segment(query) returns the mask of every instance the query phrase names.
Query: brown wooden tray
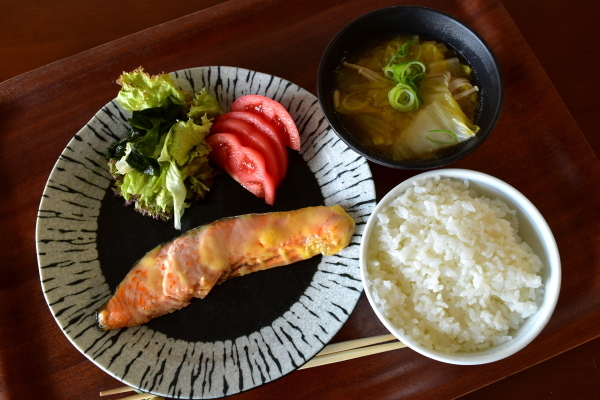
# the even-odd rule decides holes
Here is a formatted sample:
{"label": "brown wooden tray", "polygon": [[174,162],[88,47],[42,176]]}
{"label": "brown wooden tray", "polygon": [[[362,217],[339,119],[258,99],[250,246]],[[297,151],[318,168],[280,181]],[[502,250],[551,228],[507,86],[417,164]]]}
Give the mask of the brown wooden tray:
{"label": "brown wooden tray", "polygon": [[[0,367],[2,388],[9,398],[29,398],[43,393],[50,398],[90,398],[115,381],[86,360],[66,339],[50,315],[40,288],[35,253],[34,230],[37,207],[49,172],[68,141],[117,91],[114,81],[122,71],[141,66],[154,73],[205,65],[229,65],[256,70],[285,78],[316,94],[316,72],[321,54],[334,34],[349,21],[371,10],[400,3],[388,1],[294,1],[234,0],[110,43],[12,79],[0,84],[0,171],[6,182],[1,200],[1,244],[6,278],[0,281]],[[543,214],[556,236],[563,265],[563,284],[555,315],[539,337],[517,355],[489,365],[467,367],[448,365],[427,359],[407,349],[293,373],[260,388],[239,395],[235,398],[291,397],[298,398],[455,398],[600,336],[600,308],[598,263],[599,237],[599,164],[544,72],[499,1],[444,2],[431,0],[417,2],[453,15],[470,25],[486,40],[498,58],[505,80],[505,103],[499,123],[490,137],[477,151],[451,167],[474,169],[503,179],[527,196]],[[340,341],[386,333],[363,296],[352,316],[334,340]],[[372,165],[378,197],[414,173],[394,170]],[[26,386],[23,376],[35,377],[35,382]]]}

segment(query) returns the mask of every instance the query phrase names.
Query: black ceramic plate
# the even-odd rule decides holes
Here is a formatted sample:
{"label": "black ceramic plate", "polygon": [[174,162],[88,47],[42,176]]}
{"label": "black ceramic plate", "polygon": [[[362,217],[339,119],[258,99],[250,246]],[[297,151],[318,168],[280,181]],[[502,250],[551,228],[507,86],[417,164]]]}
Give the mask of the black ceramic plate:
{"label": "black ceramic plate", "polygon": [[340,204],[357,221],[357,229],[350,246],[335,256],[318,257],[291,265],[230,280],[217,287],[203,300],[195,299],[190,306],[141,326],[104,332],[95,327],[95,310],[106,301],[134,263],[150,249],[181,234],[173,228],[173,222],[161,222],[141,215],[113,196],[104,153],[108,145],[126,134],[128,114],[114,101],[107,104],[68,144],[51,173],[40,205],[37,228],[37,249],[42,286],[51,311],[70,341],[85,355],[103,370],[127,384],[147,392],[177,398],[210,398],[230,395],[262,385],[297,369],[323,348],[349,317],[362,291],[358,263],[358,249],[364,224],[375,204],[374,186],[367,162],[347,147],[330,129],[314,96],[292,83],[266,74],[230,67],[204,67],[173,72],[172,77],[181,88],[191,92],[206,87],[227,110],[233,100],[245,94],[260,94],[281,102],[290,112],[301,132],[302,146],[300,153],[290,151],[289,172],[278,190],[275,206],[269,206],[224,174],[218,177],[207,199],[190,207],[183,215],[182,226],[185,230],[225,217],[241,214],[291,210],[308,206]]}

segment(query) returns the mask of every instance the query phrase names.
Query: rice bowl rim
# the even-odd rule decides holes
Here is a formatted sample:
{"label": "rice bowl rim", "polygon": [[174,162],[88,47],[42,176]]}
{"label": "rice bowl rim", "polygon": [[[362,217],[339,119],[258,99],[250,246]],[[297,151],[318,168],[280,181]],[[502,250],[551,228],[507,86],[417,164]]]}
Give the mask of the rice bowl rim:
{"label": "rice bowl rim", "polygon": [[[509,184],[490,175],[476,171],[463,169],[439,169],[418,174],[404,181],[388,192],[376,206],[368,220],[364,230],[359,252],[360,274],[367,298],[373,310],[379,319],[394,336],[413,350],[423,355],[438,361],[459,365],[478,365],[497,361],[515,354],[534,340],[550,320],[558,300],[561,281],[561,263],[556,241],[548,224],[539,211],[530,200]],[[510,209],[516,210],[520,228],[523,227],[524,218],[535,227],[536,236],[543,246],[544,254],[537,254],[543,261],[544,265],[541,272],[544,286],[543,301],[538,311],[527,319],[508,342],[475,352],[458,352],[450,354],[427,348],[407,335],[400,333],[378,307],[373,299],[372,290],[367,284],[367,250],[373,228],[377,221],[377,215],[393,200],[402,194],[417,181],[438,177],[442,179],[446,178],[463,181],[469,181],[469,188],[473,188],[481,195],[492,198],[494,196],[507,203]],[[492,196],[481,192],[489,191],[499,193]]]}

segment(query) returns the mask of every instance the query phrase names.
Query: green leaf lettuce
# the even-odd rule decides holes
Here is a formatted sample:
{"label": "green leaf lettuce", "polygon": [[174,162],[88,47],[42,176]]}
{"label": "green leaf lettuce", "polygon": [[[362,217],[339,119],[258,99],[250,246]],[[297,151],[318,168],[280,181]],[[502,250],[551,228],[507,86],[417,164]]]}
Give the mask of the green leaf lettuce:
{"label": "green leaf lettuce", "polygon": [[198,92],[192,101],[190,109],[187,116],[195,120],[199,120],[202,118],[206,117],[210,119],[213,119],[223,114],[224,112],[220,106],[216,98],[212,96],[204,88]]}
{"label": "green leaf lettuce", "polygon": [[132,127],[127,137],[111,145],[107,151],[110,172],[116,180],[115,193],[122,195],[129,204],[134,204],[137,211],[163,220],[174,219],[174,227],[181,230],[181,218],[185,208],[190,206],[190,201],[202,199],[208,191],[216,173],[208,162],[210,147],[205,141],[211,126],[209,118],[219,116],[222,111],[216,99],[210,95],[203,89],[190,102],[191,108],[186,116],[188,105],[185,100],[192,96],[177,89],[168,75],[150,76],[140,68],[132,72],[123,74],[119,80],[122,87],[117,99],[125,109],[132,111],[132,116],[128,121]]}
{"label": "green leaf lettuce", "polygon": [[143,68],[140,67],[129,73],[123,73],[116,83],[123,86],[116,99],[126,111],[135,111],[149,108],[162,107],[170,103],[185,105],[188,99],[188,94],[178,89],[171,78],[168,74],[163,74],[152,76],[144,72]]}

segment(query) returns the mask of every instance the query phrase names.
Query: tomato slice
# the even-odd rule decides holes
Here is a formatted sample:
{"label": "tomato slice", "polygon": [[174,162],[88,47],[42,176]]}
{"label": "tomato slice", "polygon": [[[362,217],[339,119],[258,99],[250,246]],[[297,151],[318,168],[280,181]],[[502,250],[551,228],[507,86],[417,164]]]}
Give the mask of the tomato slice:
{"label": "tomato slice", "polygon": [[262,116],[261,114],[243,111],[234,111],[223,114],[216,119],[216,122],[227,119],[238,119],[249,123],[253,125],[277,143],[283,150],[285,153],[285,147],[288,141],[288,137],[282,129],[271,121]]}
{"label": "tomato slice", "polygon": [[299,151],[301,145],[298,130],[293,119],[285,108],[278,102],[261,95],[247,95],[239,98],[233,102],[230,108],[230,112],[244,111],[262,115],[285,132],[285,144],[295,150]]}
{"label": "tomato slice", "polygon": [[260,152],[265,159],[267,170],[275,180],[277,186],[284,177],[287,170],[287,152],[281,143],[275,138],[270,137],[250,123],[245,121],[233,118],[224,118],[219,117],[211,127],[211,133],[230,133],[236,135],[243,146],[252,148]]}
{"label": "tomato slice", "polygon": [[240,141],[235,135],[227,133],[217,133],[207,137],[206,142],[211,146],[212,150],[209,156],[212,162],[213,162],[223,169],[234,179],[249,191],[258,197],[263,198],[267,204],[273,205],[275,200],[275,191],[276,187],[274,179],[269,173],[266,168],[264,157],[257,151],[249,147],[243,146]]}

